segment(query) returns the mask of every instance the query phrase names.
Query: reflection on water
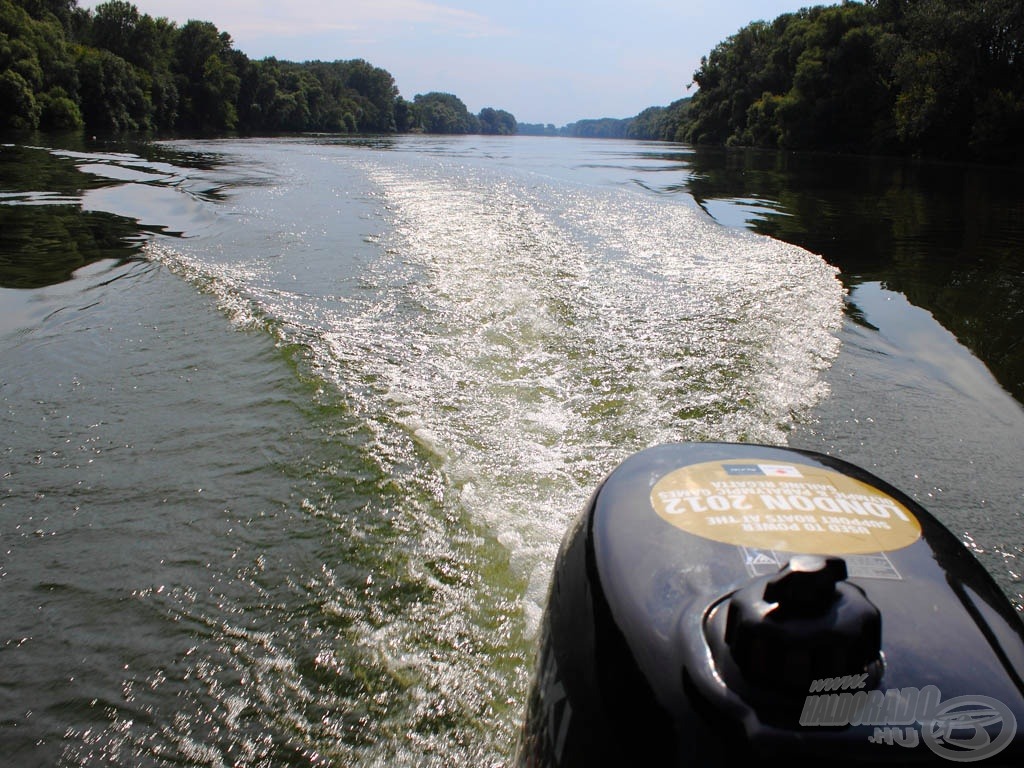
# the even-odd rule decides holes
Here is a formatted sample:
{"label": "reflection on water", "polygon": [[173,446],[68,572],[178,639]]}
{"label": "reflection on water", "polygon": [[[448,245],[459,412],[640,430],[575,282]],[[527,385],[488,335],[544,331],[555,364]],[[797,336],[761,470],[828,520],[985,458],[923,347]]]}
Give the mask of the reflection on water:
{"label": "reflection on water", "polygon": [[[486,156],[509,164],[531,162],[552,176],[612,180],[663,194],[687,195],[723,225],[744,227],[804,247],[838,267],[847,286],[875,281],[927,311],[982,361],[1013,396],[1024,403],[1024,240],[1024,200],[1011,170],[990,167],[749,150],[722,150],[653,143],[600,143],[587,162],[567,164],[555,141],[534,142],[528,152],[499,140],[481,149],[470,139],[459,145],[441,137],[411,145],[386,136],[353,140],[322,137],[320,144],[352,146],[372,151],[413,151],[419,154]],[[56,152],[24,146],[3,145],[0,155],[0,287],[33,288],[66,280],[79,268],[99,260],[133,260],[149,233],[189,235],[210,224],[211,212],[203,203],[221,198],[224,181],[204,184],[201,173],[218,166],[218,155],[145,144],[105,154],[80,144]],[[243,169],[246,184],[259,183],[260,168]]]}
{"label": "reflection on water", "polygon": [[192,153],[176,156],[153,144],[137,147],[143,154],[123,151],[105,152],[102,147],[83,147],[80,140],[58,150],[32,146],[0,145],[0,288],[40,288],[69,280],[75,272],[95,262],[109,260],[122,264],[140,257],[140,249],[152,233],[188,235],[204,225],[212,215],[202,203],[220,198],[220,189],[200,183],[202,169],[212,168],[211,158]]}
{"label": "reflection on water", "polygon": [[1024,228],[1024,202],[1015,173],[1011,169],[957,164],[920,163],[889,158],[870,158],[742,150],[699,149],[688,156],[690,175],[683,186],[709,213],[728,225],[743,224],[755,231],[790,242],[820,254],[841,270],[843,280],[851,287],[863,282],[877,282],[927,311],[988,366],[999,381],[1019,401],[1024,402]]}
{"label": "reflection on water", "polygon": [[1008,405],[1000,397],[998,404],[981,397],[993,398],[993,387],[990,374],[949,332],[937,330],[935,321],[929,312],[910,303],[904,295],[885,289],[878,282],[863,282],[857,286],[852,295],[851,301],[877,325],[877,346],[887,355],[912,361],[906,374],[928,382],[931,387],[948,387],[964,398],[976,400],[980,409],[993,405],[992,413],[997,414]]}
{"label": "reflection on water", "polygon": [[136,225],[120,216],[99,212],[84,214],[79,206],[43,204],[10,205],[0,206],[0,288],[39,288],[68,280],[80,268],[104,259],[125,262],[138,256],[142,242]]}

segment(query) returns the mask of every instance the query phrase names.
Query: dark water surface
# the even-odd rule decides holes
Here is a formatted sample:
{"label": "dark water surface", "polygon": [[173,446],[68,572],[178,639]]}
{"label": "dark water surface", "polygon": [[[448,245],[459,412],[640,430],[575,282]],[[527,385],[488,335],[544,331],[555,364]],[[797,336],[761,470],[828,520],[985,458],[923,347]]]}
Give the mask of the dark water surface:
{"label": "dark water surface", "polygon": [[124,145],[0,145],[0,396],[3,433],[0,493],[0,753],[14,766],[506,765],[518,727],[548,575],[562,534],[604,474],[632,452],[665,440],[744,440],[824,450],[870,469],[923,503],[967,544],[1022,610],[1024,411],[1024,201],[1009,170],[822,156],[694,150],[680,145],[536,138],[407,138],[353,141],[312,138]]}

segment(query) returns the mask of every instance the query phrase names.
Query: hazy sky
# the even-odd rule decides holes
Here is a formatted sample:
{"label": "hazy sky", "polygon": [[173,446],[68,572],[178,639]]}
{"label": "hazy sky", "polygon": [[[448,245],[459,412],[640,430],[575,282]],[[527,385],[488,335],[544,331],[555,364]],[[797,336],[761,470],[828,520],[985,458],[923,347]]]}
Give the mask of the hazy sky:
{"label": "hazy sky", "polygon": [[[139,11],[182,24],[192,19],[210,22],[231,35],[235,48],[255,60],[269,56],[288,61],[363,59],[392,73],[402,96],[411,101],[416,94],[437,91],[456,94],[474,115],[486,106],[510,111],[519,122],[565,124],[582,118],[632,117],[648,106],[664,106],[684,96],[703,55],[751,21],[768,20],[803,7],[834,4],[839,1],[803,2],[792,0],[477,0],[134,0]],[[79,0],[80,7],[93,8],[98,3]]]}

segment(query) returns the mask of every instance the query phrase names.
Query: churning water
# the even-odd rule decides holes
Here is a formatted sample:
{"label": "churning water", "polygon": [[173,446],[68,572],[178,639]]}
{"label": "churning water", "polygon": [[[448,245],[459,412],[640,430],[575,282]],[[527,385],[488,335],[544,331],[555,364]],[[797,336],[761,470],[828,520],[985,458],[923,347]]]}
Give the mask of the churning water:
{"label": "churning water", "polygon": [[[849,322],[847,288],[821,255],[715,222],[686,195],[666,192],[658,174],[686,172],[635,143],[476,138],[460,139],[226,141],[167,145],[160,155],[35,150],[91,179],[80,190],[18,189],[4,195],[7,207],[69,205],[138,222],[137,252],[129,259],[94,261],[66,282],[0,294],[5,462],[0,518],[5,626],[0,655],[0,729],[17,765],[506,765],[513,753],[551,566],[563,533],[604,475],[634,451],[668,440],[736,440],[827,449],[868,465],[895,461],[888,477],[934,510],[931,479],[914,488],[916,450],[988,418],[973,456],[988,467],[1020,446],[1022,411],[961,348],[926,323],[917,339],[886,337]],[[998,467],[1003,483],[951,522],[996,550],[987,563],[1010,593],[1019,588],[1019,481]],[[880,286],[861,287],[861,310],[892,299]],[[951,417],[929,420],[926,406],[951,392]],[[913,307],[890,327],[912,329]]]}

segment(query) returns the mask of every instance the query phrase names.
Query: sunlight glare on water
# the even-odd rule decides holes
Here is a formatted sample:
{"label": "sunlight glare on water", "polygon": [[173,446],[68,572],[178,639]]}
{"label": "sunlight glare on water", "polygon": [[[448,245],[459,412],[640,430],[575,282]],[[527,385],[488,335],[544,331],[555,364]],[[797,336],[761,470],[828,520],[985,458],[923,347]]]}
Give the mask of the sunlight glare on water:
{"label": "sunlight glare on water", "polygon": [[[110,141],[63,150],[5,145],[0,238],[0,411],[4,419],[0,528],[6,635],[0,645],[5,760],[20,766],[361,766],[508,766],[524,711],[543,603],[561,539],[607,473],[635,451],[669,441],[748,441],[819,450],[866,468],[918,500],[964,541],[1021,611],[1020,472],[1024,415],[1017,392],[1018,185],[1012,177],[913,162],[702,150],[663,143],[530,137],[310,137],[162,142],[115,151]],[[772,240],[746,230],[748,217],[759,217]]]}
{"label": "sunlight glare on water", "polygon": [[[632,452],[665,441],[713,439],[784,444],[793,425],[827,394],[821,375],[838,352],[844,293],[835,269],[804,249],[716,225],[693,204],[624,187],[568,183],[468,158],[286,143],[216,147],[219,152],[259,156],[259,184],[237,187],[196,238],[151,242],[147,254],[216,300],[222,312],[240,328],[268,333],[283,349],[298,349],[318,382],[313,393],[334,416],[322,426],[326,452],[335,441],[349,453],[306,466],[311,485],[297,509],[335,548],[318,568],[296,558],[276,583],[262,565],[244,570],[214,605],[188,601],[174,609],[178,618],[201,627],[206,648],[185,676],[201,682],[200,691],[186,688],[178,715],[155,735],[131,738],[132,723],[116,722],[107,738],[123,750],[176,751],[195,764],[258,763],[272,743],[246,729],[246,713],[303,754],[302,761],[369,765],[496,764],[505,761],[514,740],[550,571],[562,536],[603,476]],[[170,685],[158,676],[148,682],[155,691]],[[253,604],[267,616],[254,621]]]}
{"label": "sunlight glare on water", "polygon": [[[713,438],[782,443],[791,420],[825,395],[818,377],[835,353],[843,292],[832,269],[806,251],[754,236],[726,232],[689,207],[615,190],[529,187],[476,170],[454,178],[448,168],[439,174],[368,163],[368,176],[380,188],[392,223],[369,312],[375,320],[367,330],[380,352],[368,362],[383,379],[387,398],[381,402],[437,460],[464,507],[496,533],[531,579],[524,605],[535,628],[553,555],[562,533],[602,474],[631,452],[662,441]],[[352,336],[340,328],[332,343],[343,348]]]}

